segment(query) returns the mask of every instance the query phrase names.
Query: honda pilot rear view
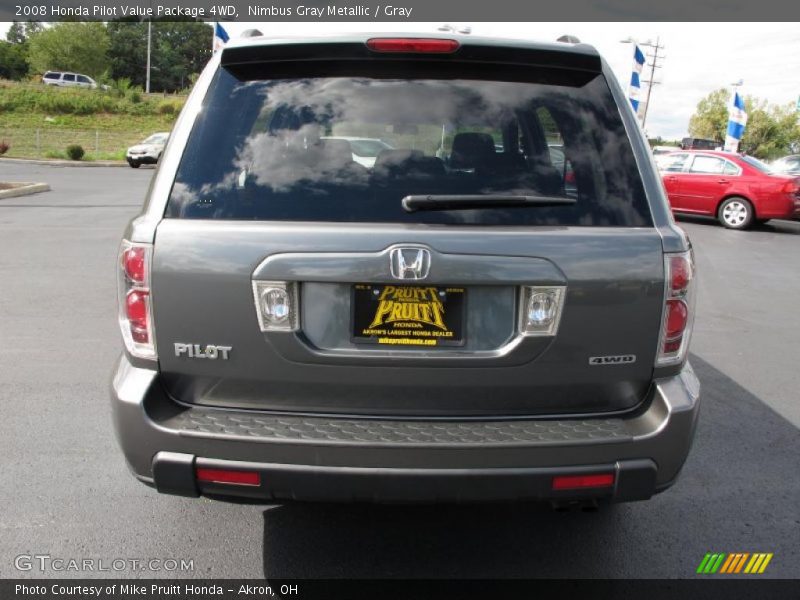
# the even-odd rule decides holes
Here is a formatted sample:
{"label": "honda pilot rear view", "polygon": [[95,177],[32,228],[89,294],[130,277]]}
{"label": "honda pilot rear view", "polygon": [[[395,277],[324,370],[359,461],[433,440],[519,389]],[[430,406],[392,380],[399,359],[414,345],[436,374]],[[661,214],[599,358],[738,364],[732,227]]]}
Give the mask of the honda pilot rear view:
{"label": "honda pilot rear view", "polygon": [[[695,271],[689,242],[674,224],[643,133],[607,65],[589,45],[464,38],[343,36],[296,40],[252,38],[231,43],[212,60],[197,83],[166,146],[143,209],[125,231],[119,258],[119,320],[125,347],[113,374],[111,397],[117,435],[133,475],[162,492],[189,496],[244,497],[266,501],[303,500],[402,502],[524,500],[641,500],[672,485],[689,453],[699,410],[699,385],[687,358],[694,313]],[[357,160],[350,140],[370,140],[376,149],[374,161]]]}

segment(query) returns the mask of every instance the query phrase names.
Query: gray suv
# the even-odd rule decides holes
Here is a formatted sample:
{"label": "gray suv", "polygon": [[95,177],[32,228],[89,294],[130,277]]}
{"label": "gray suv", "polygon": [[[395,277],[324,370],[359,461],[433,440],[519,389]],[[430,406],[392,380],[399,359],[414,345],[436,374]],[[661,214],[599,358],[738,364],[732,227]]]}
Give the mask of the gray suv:
{"label": "gray suv", "polygon": [[[298,500],[398,502],[532,500],[572,503],[643,500],[673,484],[690,450],[699,411],[699,384],[686,357],[694,314],[694,264],[688,238],[675,226],[646,141],[611,71],[593,48],[581,44],[516,42],[497,39],[345,36],[291,41],[255,37],[229,44],[204,70],[175,126],[141,212],[126,228],[119,259],[119,321],[125,348],[112,377],[111,398],[117,436],[133,475],[162,493],[269,501]],[[354,161],[346,137],[381,138],[388,145],[369,167]],[[551,147],[560,147],[565,160],[553,162]]]}

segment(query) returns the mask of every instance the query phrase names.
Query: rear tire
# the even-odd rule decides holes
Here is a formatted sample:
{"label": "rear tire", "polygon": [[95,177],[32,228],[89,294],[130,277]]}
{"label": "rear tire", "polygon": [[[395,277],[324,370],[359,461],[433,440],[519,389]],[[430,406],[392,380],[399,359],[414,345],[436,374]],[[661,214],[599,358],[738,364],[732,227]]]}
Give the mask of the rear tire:
{"label": "rear tire", "polygon": [[747,229],[753,223],[754,217],[754,210],[750,202],[744,198],[740,197],[731,197],[722,202],[717,213],[717,217],[720,223],[725,227],[730,229],[741,230]]}
{"label": "rear tire", "polygon": [[131,168],[137,169],[140,167],[140,163],[136,161],[129,161],[129,164]]}

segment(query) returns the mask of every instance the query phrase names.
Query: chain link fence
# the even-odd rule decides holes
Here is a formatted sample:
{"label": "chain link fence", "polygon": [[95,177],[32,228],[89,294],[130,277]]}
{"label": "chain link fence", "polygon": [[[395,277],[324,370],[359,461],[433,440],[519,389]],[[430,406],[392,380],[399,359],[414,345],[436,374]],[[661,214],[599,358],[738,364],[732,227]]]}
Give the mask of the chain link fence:
{"label": "chain link fence", "polygon": [[128,147],[141,141],[153,132],[126,132],[53,128],[32,128],[17,127],[13,128],[0,128],[0,141],[8,144],[9,148],[5,155],[9,157],[44,158],[66,158],[66,147],[73,144],[81,145],[86,154],[85,159],[122,160]]}

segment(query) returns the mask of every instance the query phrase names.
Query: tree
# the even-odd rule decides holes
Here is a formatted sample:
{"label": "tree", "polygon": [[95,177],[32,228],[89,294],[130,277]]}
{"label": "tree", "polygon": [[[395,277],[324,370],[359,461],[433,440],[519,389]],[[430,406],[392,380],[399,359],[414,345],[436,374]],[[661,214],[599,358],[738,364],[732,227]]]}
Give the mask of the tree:
{"label": "tree", "polygon": [[42,23],[31,21],[24,22],[18,21],[13,21],[6,34],[6,40],[11,43],[16,44],[25,44],[30,36],[43,29]]}
{"label": "tree", "polygon": [[[800,122],[793,103],[783,106],[770,104],[765,100],[747,95],[744,99],[748,119],[743,136],[738,149],[759,158],[770,159],[789,153],[792,147],[800,143]],[[721,141],[725,138],[729,117],[729,108],[732,95],[727,89],[719,89],[709,94],[698,103],[696,111],[689,120],[689,132],[691,136]]]}
{"label": "tree", "polygon": [[[212,30],[209,25],[199,21],[189,20],[178,21],[172,20],[154,20],[152,26],[151,75],[151,91],[177,91],[190,85],[192,75],[199,73],[211,56],[211,44]],[[107,23],[110,42],[109,56],[111,63],[111,73],[114,78],[128,77],[135,85],[144,86],[146,75],[147,23],[133,20],[118,20]]]}
{"label": "tree", "polygon": [[109,40],[105,26],[99,22],[63,22],[32,34],[29,39],[29,60],[32,71],[43,72],[49,70],[67,70],[99,77],[109,66],[108,56]]}
{"label": "tree", "polygon": [[19,44],[0,41],[0,78],[19,80],[24,78],[28,71],[28,64],[25,49],[23,44]]}
{"label": "tree", "polygon": [[719,141],[724,140],[728,119],[728,106],[731,101],[731,95],[729,91],[723,88],[710,93],[698,103],[696,111],[689,120],[689,135],[694,137]]}

